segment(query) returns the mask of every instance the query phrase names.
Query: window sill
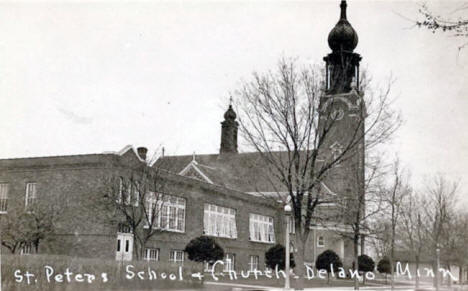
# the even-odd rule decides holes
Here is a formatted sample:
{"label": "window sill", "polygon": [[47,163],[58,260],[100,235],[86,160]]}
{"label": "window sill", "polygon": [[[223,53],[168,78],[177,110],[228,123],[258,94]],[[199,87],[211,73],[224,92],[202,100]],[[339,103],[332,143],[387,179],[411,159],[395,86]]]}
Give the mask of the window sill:
{"label": "window sill", "polygon": [[[183,230],[176,230],[166,229],[162,229],[157,227],[153,227],[154,230],[159,230],[163,232],[170,232],[181,233],[185,233],[185,230],[181,231]],[[149,225],[144,225],[143,228],[145,229],[149,229]]]}
{"label": "window sill", "polygon": [[258,243],[267,244],[274,244],[277,242],[273,241],[271,242],[267,241],[263,241],[253,240],[249,239],[250,242]]}
{"label": "window sill", "polygon": [[225,236],[210,234],[205,233],[202,235],[213,237],[222,238],[236,240],[237,238],[238,237]]}

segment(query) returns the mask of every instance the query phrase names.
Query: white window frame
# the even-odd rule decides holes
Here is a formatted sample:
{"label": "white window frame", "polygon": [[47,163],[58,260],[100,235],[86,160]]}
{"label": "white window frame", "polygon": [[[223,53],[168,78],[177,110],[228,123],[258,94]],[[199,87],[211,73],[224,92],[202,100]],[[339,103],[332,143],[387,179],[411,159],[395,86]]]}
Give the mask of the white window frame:
{"label": "white window frame", "polygon": [[259,256],[255,255],[250,255],[249,258],[249,270],[253,272],[254,271],[258,269],[259,264],[259,260],[260,260]]}
{"label": "white window frame", "polygon": [[236,256],[234,253],[227,253],[225,254],[224,265],[224,272],[233,271],[235,270]]}
{"label": "white window frame", "polygon": [[32,243],[25,243],[20,249],[20,255],[28,255],[33,254],[34,250],[34,247]]}
{"label": "white window frame", "polygon": [[128,184],[127,188],[125,192],[124,203],[126,205],[130,205],[131,203],[132,196],[133,192],[134,186],[131,180],[128,183]]}
{"label": "white window frame", "polygon": [[144,260],[149,261],[159,261],[160,259],[160,249],[158,248],[145,248],[144,255]]}
{"label": "white window frame", "polygon": [[214,236],[235,239],[237,238],[236,209],[219,206],[218,205],[205,203],[204,206],[204,234],[210,236]]}
{"label": "white window frame", "polygon": [[133,205],[134,207],[138,207],[140,202],[140,193],[141,189],[140,188],[140,184],[139,182],[135,182],[135,184],[133,188],[134,203]]}
{"label": "white window frame", "polygon": [[325,237],[321,235],[320,234],[317,238],[317,247],[325,247]]}
{"label": "white window frame", "polygon": [[[154,216],[155,220],[152,225],[153,228],[167,231],[185,233],[186,203],[186,198],[164,194],[164,195],[153,192],[148,192],[145,201],[146,212],[149,219],[153,218],[153,210],[159,211]],[[150,223],[146,222],[145,227],[148,228]],[[153,202],[157,204],[155,208]]]}
{"label": "white window frame", "polygon": [[37,183],[35,182],[28,182],[27,184],[26,182],[25,199],[25,209],[29,211],[29,209],[28,208],[35,204],[37,200]]}
{"label": "white window frame", "polygon": [[185,254],[183,250],[176,250],[174,249],[170,251],[169,263],[170,262],[172,263],[183,264],[184,260]]}
{"label": "white window frame", "polygon": [[120,204],[121,202],[122,204],[123,188],[123,184],[124,180],[123,177],[119,177],[119,184],[117,196],[116,203]]}
{"label": "white window frame", "polygon": [[7,183],[0,183],[0,214],[6,214],[8,210],[8,200],[9,184]]}
{"label": "white window frame", "polygon": [[266,216],[258,214],[250,213],[249,216],[249,231],[250,241],[268,243],[275,243],[276,239],[275,236],[274,221],[274,217]]}

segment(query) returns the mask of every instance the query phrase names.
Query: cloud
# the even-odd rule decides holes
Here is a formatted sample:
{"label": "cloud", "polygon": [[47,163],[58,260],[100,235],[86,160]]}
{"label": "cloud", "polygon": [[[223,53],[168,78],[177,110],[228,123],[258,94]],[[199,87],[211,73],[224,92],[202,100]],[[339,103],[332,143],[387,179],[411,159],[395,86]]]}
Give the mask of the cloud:
{"label": "cloud", "polygon": [[89,117],[81,116],[72,111],[59,107],[57,107],[57,110],[61,113],[68,119],[75,123],[80,124],[88,124],[92,123],[93,119]]}

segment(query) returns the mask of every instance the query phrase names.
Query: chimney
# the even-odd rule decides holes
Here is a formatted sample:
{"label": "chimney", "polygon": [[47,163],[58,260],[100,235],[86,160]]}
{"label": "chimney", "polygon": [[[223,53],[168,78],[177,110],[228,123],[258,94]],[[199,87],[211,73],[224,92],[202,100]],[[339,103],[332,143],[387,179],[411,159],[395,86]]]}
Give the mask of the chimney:
{"label": "chimney", "polygon": [[148,149],[145,147],[138,147],[137,150],[138,155],[141,159],[146,161],[147,153]]}
{"label": "chimney", "polygon": [[228,109],[224,115],[224,121],[220,124],[222,125],[221,134],[221,141],[220,154],[229,153],[238,153],[237,145],[238,123],[236,120],[237,115],[230,104]]}

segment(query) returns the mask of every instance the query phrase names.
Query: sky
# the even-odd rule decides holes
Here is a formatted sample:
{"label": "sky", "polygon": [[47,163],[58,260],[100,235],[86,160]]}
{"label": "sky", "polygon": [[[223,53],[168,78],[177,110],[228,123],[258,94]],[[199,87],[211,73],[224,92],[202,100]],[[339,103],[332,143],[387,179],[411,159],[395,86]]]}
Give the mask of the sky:
{"label": "sky", "polygon": [[[253,71],[264,72],[275,67],[281,57],[296,57],[300,63],[323,65],[322,57],[330,52],[326,37],[339,18],[339,0],[322,1],[169,1],[99,1],[38,1],[0,2],[0,158],[7,158],[96,153],[119,150],[129,144],[148,147],[151,152],[165,148],[166,154],[218,153],[220,144],[220,123],[228,104],[229,94],[237,88],[242,80],[249,80]],[[409,19],[417,19],[418,2],[349,0],[347,17],[359,35],[359,43],[355,51],[363,56],[362,65],[371,75],[375,86],[385,86],[390,75],[395,79],[391,95],[397,98],[393,105],[402,113],[404,123],[389,147],[389,156],[399,156],[404,166],[410,170],[415,184],[422,187],[436,172],[460,181],[462,194],[468,190],[468,81],[468,49],[458,49],[464,40],[416,28]],[[433,2],[427,4],[435,11],[451,15],[458,2]]]}

